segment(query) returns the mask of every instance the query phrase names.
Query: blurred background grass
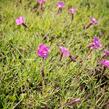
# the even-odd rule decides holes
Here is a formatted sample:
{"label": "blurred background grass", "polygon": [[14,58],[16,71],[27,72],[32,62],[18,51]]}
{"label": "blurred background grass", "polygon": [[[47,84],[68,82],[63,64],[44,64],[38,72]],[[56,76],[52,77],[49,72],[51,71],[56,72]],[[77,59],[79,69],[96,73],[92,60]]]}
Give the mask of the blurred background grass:
{"label": "blurred background grass", "polygon": [[[22,2],[20,4],[19,0],[0,0],[0,108],[7,109],[54,109],[70,109],[68,108],[75,109],[108,109],[107,105],[109,98],[109,81],[106,79],[104,80],[107,84],[101,88],[101,84],[104,84],[102,79],[98,80],[94,74],[96,68],[99,69],[97,66],[97,61],[101,55],[101,51],[93,51],[91,59],[87,59],[87,55],[88,51],[87,46],[92,39],[94,35],[98,35],[102,43],[107,50],[109,47],[109,0],[63,0],[65,3],[65,7],[61,15],[57,15],[57,10],[56,6],[57,0],[47,0],[45,7],[45,11],[38,14],[37,10],[33,12],[33,8],[36,4],[36,0],[21,0]],[[40,74],[41,60],[35,53],[37,48],[40,43],[45,43],[51,47],[51,51],[49,56],[45,64],[45,86],[44,89],[41,85],[42,78]],[[73,55],[77,56],[84,61],[82,64],[78,62],[71,64],[67,66],[68,59],[63,59],[61,63],[59,60],[59,57],[57,44],[63,45],[69,49]],[[84,31],[83,26],[88,23],[91,16],[93,16],[98,19],[99,23],[98,26],[92,27],[89,29]],[[24,16],[26,24],[30,28],[25,29],[21,26],[17,26],[15,23],[16,18],[20,16]],[[71,98],[80,98],[82,102],[77,105],[67,106],[63,105]],[[71,6],[77,8],[77,12],[75,16],[73,21],[71,23],[71,17],[68,13],[68,7]],[[45,35],[49,36],[47,40],[42,40]],[[104,75],[109,75],[109,70],[107,69]]]}

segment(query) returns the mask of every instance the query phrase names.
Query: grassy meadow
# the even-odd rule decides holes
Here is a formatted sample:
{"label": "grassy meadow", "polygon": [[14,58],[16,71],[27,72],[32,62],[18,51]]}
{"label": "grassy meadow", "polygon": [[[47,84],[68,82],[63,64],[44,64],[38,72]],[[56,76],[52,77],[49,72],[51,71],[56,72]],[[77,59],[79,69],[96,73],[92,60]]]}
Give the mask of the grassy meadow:
{"label": "grassy meadow", "polygon": [[[60,14],[57,14],[57,5],[58,0],[47,0],[44,6],[44,10],[42,11],[37,9],[37,4],[36,0],[0,0],[0,109],[109,109],[109,68],[104,69],[99,63],[102,56],[105,49],[109,50],[109,0],[64,0],[65,6]],[[43,62],[42,58],[37,55],[37,50],[40,43],[43,43],[49,46],[50,50],[48,58],[44,62],[44,76],[42,79],[41,69]],[[57,45],[61,45],[69,49],[69,50],[73,56],[77,56],[76,62],[71,62],[68,64],[70,58],[63,58],[60,62],[60,51]],[[88,47],[89,43],[94,39],[92,38],[96,35],[100,39],[102,44],[102,48],[90,51]],[[98,24],[87,29],[82,29],[90,21],[90,17],[94,17],[98,20]],[[16,25],[16,19],[20,16],[24,16],[25,20],[26,28],[21,25]],[[74,16],[73,20],[71,20],[71,16],[68,12],[68,7],[73,6],[78,10]],[[79,103],[74,99],[80,99]]]}

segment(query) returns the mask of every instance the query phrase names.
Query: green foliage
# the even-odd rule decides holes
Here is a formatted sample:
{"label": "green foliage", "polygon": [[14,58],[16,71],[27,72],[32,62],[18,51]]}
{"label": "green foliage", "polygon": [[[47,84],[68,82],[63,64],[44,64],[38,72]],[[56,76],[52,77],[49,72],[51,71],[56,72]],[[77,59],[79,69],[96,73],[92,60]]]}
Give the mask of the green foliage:
{"label": "green foliage", "polygon": [[[57,10],[56,6],[57,0],[47,0],[44,12],[38,13],[37,10],[33,10],[33,8],[36,4],[35,0],[21,0],[20,4],[19,0],[0,0],[0,109],[63,109],[100,109],[105,109],[109,98],[109,75],[109,71],[107,68],[104,75],[99,70],[97,74],[95,69],[99,69],[98,62],[102,54],[102,50],[93,51],[89,60],[88,55],[89,50],[88,50],[87,46],[91,41],[94,35],[98,35],[99,36],[104,47],[108,49],[109,45],[109,0],[65,0],[65,7],[61,14],[57,16]],[[45,63],[45,77],[44,84],[42,84],[42,78],[40,74],[40,70],[42,61],[36,54],[36,49],[40,43],[45,43],[51,47],[51,51],[48,58]],[[68,59],[63,59],[60,63],[59,58],[59,52],[57,44],[61,44],[68,48],[74,56],[79,56],[77,62],[73,62],[68,65]],[[83,26],[88,23],[89,19],[92,15],[99,20],[98,26],[90,28],[86,30],[83,29]],[[25,16],[26,25],[30,28],[26,29],[21,26],[17,26],[15,23],[16,18],[20,16]],[[81,102],[76,105],[69,106],[65,106],[65,103],[72,98],[80,98]],[[77,12],[74,17],[73,21],[71,21],[71,17],[68,13],[68,6],[73,6],[77,8]],[[43,40],[43,36],[47,35],[47,40]],[[103,78],[98,79],[98,75]],[[82,63],[78,62],[82,59]],[[107,79],[103,77],[107,76]],[[105,82],[106,84],[102,86]]]}

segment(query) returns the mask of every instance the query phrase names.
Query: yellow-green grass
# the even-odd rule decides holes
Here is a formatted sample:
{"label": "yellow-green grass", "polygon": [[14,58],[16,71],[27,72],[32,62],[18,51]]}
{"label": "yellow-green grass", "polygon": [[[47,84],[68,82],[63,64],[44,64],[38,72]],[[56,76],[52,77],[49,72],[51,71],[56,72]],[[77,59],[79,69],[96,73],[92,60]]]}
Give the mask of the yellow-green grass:
{"label": "yellow-green grass", "polygon": [[[98,63],[103,53],[104,49],[109,49],[109,0],[63,0],[65,3],[65,7],[60,15],[57,15],[57,11],[56,4],[58,0],[47,0],[44,12],[41,12],[38,14],[37,10],[33,10],[33,8],[36,4],[36,0],[22,0],[22,3],[19,2],[20,0],[0,0],[0,109],[49,109],[105,109],[109,109],[107,106],[109,98],[109,72],[108,68],[104,73],[102,70],[98,71],[101,67]],[[44,64],[45,64],[44,68],[45,74],[44,81],[43,85],[40,84],[43,82],[40,72],[42,64],[42,59],[37,56],[36,52],[37,48],[40,43],[44,43],[50,47],[50,52],[48,57]],[[59,51],[57,44],[63,45],[69,49],[72,55],[78,56],[77,62],[73,62],[68,65],[68,58],[63,58],[62,61],[59,61],[60,56]],[[93,50],[89,58],[88,56],[89,50],[87,47],[92,40],[96,34],[100,39],[104,48],[100,50]],[[83,29],[83,26],[87,24],[91,16],[95,17],[99,21],[98,25],[92,27],[86,30]],[[22,26],[16,26],[15,20],[20,16],[24,16],[28,28],[26,29]],[[68,7],[71,6],[77,8],[77,12],[74,17],[73,21],[71,21],[71,17],[68,13]],[[75,98],[80,98],[82,102],[75,104],[70,105],[65,105],[69,100]],[[43,41],[44,35],[47,35],[47,39]],[[80,62],[82,59],[82,63]]]}

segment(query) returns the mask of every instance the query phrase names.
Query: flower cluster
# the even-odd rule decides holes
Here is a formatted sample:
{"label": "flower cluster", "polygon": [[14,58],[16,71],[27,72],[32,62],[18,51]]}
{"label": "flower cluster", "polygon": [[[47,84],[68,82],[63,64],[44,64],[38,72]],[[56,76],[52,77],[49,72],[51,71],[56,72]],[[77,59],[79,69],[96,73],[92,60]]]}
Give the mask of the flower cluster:
{"label": "flower cluster", "polygon": [[[90,43],[88,47],[91,49],[97,49],[102,48],[102,46],[101,42],[99,38],[95,36],[91,44]],[[102,60],[101,60],[100,64],[104,66],[104,67],[108,67],[109,69],[109,60],[105,59],[104,59]],[[102,58],[105,58],[109,56],[109,50],[104,50],[104,53]]]}
{"label": "flower cluster", "polygon": [[[44,59],[46,59],[48,56],[50,51],[50,47],[49,47],[44,44],[40,44],[37,51],[38,56]],[[96,50],[102,48],[102,45],[100,39],[96,36],[95,35],[92,41],[88,46],[91,50],[95,49]],[[75,58],[73,57],[68,49],[62,46],[59,46],[60,53],[61,59],[64,58],[68,57],[72,60],[75,60]],[[104,53],[101,61],[100,64],[106,67],[109,67],[109,60],[105,59],[106,58],[109,56],[109,52],[108,50],[104,50]],[[85,26],[85,29],[87,29],[91,26],[97,25],[98,23],[97,19],[93,17],[91,17],[89,22],[88,25]],[[25,23],[24,17],[22,16],[21,16],[17,18],[16,21],[16,25],[24,25],[22,26],[27,27]],[[63,1],[59,1],[58,3],[57,1],[57,5],[58,11],[59,13],[63,11],[61,10],[65,7],[65,3]],[[68,9],[68,13],[72,15],[72,19],[74,16],[74,15],[77,11],[77,9],[73,7],[71,7]],[[38,3],[40,8],[42,9],[44,4],[46,3],[46,0],[37,0],[37,4]]]}

